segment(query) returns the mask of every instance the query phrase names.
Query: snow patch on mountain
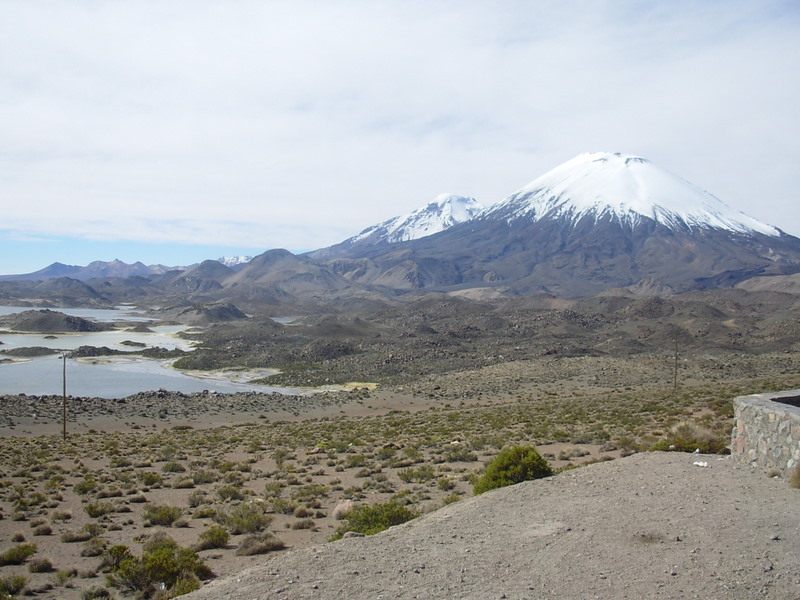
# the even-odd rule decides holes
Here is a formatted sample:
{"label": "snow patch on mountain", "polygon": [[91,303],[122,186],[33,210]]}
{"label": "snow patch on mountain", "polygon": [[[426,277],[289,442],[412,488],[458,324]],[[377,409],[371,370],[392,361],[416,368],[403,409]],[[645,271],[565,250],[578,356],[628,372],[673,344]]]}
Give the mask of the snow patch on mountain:
{"label": "snow patch on mountain", "polygon": [[452,194],[441,194],[427,205],[408,214],[395,217],[382,223],[369,227],[347,241],[351,244],[364,241],[375,243],[394,243],[422,238],[442,231],[462,222],[470,220],[484,208],[473,198],[460,196]]}
{"label": "snow patch on mountain", "polygon": [[771,236],[782,235],[779,230],[733,209],[711,194],[641,157],[616,153],[584,153],[546,173],[507,198],[483,212],[480,217],[499,217],[511,222],[521,218],[537,221],[545,218],[566,219],[575,222],[587,216],[597,219],[607,215],[627,225],[636,225],[645,218],[654,220],[672,229],[712,228],[747,234],[754,232]]}
{"label": "snow patch on mountain", "polygon": [[242,264],[247,263],[252,260],[253,256],[224,256],[217,259],[217,261],[228,267],[233,267]]}

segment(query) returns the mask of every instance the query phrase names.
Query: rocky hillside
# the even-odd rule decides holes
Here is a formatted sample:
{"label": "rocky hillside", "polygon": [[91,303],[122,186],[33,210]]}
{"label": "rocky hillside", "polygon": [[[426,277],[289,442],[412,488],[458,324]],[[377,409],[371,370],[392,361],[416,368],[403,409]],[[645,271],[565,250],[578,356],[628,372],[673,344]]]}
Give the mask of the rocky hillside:
{"label": "rocky hillside", "polygon": [[0,320],[0,324],[16,331],[36,333],[67,333],[104,331],[110,328],[107,324],[99,323],[78,317],[47,309],[42,310],[31,310],[11,315]]}
{"label": "rocky hillside", "polygon": [[187,596],[187,600],[225,599],[229,600],[423,598],[443,600],[462,598],[621,599],[665,599],[714,598],[720,600],[750,598],[787,599],[800,595],[800,530],[795,513],[800,492],[730,458],[674,453],[648,453],[568,471],[547,479],[512,486],[458,502],[371,537],[349,539],[272,555],[263,564],[228,578],[216,580]]}

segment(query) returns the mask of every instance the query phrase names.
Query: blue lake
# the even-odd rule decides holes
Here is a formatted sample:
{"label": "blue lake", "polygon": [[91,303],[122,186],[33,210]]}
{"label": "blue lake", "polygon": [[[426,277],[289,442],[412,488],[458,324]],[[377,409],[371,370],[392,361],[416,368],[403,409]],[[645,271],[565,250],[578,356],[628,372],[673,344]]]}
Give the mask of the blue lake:
{"label": "blue lake", "polygon": [[[98,357],[86,359],[67,359],[66,373],[67,395],[118,398],[145,391],[163,389],[188,393],[206,390],[227,393],[246,391],[297,393],[308,391],[249,384],[242,381],[266,375],[269,371],[258,373],[228,372],[204,373],[202,378],[169,368],[171,361],[152,360],[129,357]],[[151,347],[191,350],[191,343],[175,335],[186,327],[150,325],[154,333],[143,333],[120,330],[104,332],[48,335],[13,333],[0,330],[0,350],[34,346],[41,346],[62,350],[71,350],[83,345],[100,346],[130,351],[132,347],[121,344],[126,340],[144,344]],[[37,395],[61,394],[63,383],[63,361],[58,355],[0,363],[0,394],[24,394]],[[54,309],[67,314],[100,321],[127,321],[136,322],[150,320],[128,310],[62,309]],[[0,316],[31,309],[26,308],[0,306]]]}

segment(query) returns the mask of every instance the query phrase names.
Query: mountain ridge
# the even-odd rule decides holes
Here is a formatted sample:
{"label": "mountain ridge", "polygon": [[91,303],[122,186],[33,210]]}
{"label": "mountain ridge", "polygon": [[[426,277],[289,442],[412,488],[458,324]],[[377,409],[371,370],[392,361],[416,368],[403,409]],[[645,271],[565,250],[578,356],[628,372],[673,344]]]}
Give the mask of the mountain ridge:
{"label": "mountain ridge", "polygon": [[397,216],[362,230],[360,233],[332,246],[307,253],[311,257],[317,259],[333,258],[351,256],[371,247],[380,247],[423,238],[435,234],[472,219],[484,209],[474,198],[446,193],[439,195],[431,202],[407,214]]}
{"label": "mountain ridge", "polygon": [[[335,245],[300,255],[276,248],[229,268],[220,259],[156,274],[122,275],[124,263],[93,263],[79,278],[96,283],[110,303],[166,294],[170,299],[184,298],[194,301],[288,304],[306,301],[316,304],[358,297],[383,301],[431,291],[466,294],[514,296],[542,293],[567,298],[589,296],[611,290],[629,290],[638,295],[678,293],[694,289],[729,288],[755,276],[800,274],[800,239],[734,210],[709,193],[641,157],[616,153],[584,153],[556,167],[492,206],[479,210],[477,200],[445,193],[412,213],[389,219]],[[21,278],[32,280],[48,269]],[[130,268],[148,268],[138,263]],[[22,289],[12,292],[25,297]]]}

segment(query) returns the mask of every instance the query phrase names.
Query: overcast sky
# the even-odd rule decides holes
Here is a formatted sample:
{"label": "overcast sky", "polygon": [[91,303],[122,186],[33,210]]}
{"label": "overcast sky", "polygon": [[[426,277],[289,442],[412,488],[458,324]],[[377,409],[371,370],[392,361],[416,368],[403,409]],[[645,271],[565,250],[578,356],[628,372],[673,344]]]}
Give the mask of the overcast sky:
{"label": "overcast sky", "polygon": [[470,196],[489,206],[582,151],[617,151],[641,155],[716,195],[733,207],[800,237],[800,2],[772,1],[447,1],[85,0],[0,0],[0,204],[0,273],[32,272],[55,261],[83,265],[94,259],[181,265],[229,253],[257,254],[273,247],[302,252],[337,243],[373,224],[420,207],[444,191]]}

